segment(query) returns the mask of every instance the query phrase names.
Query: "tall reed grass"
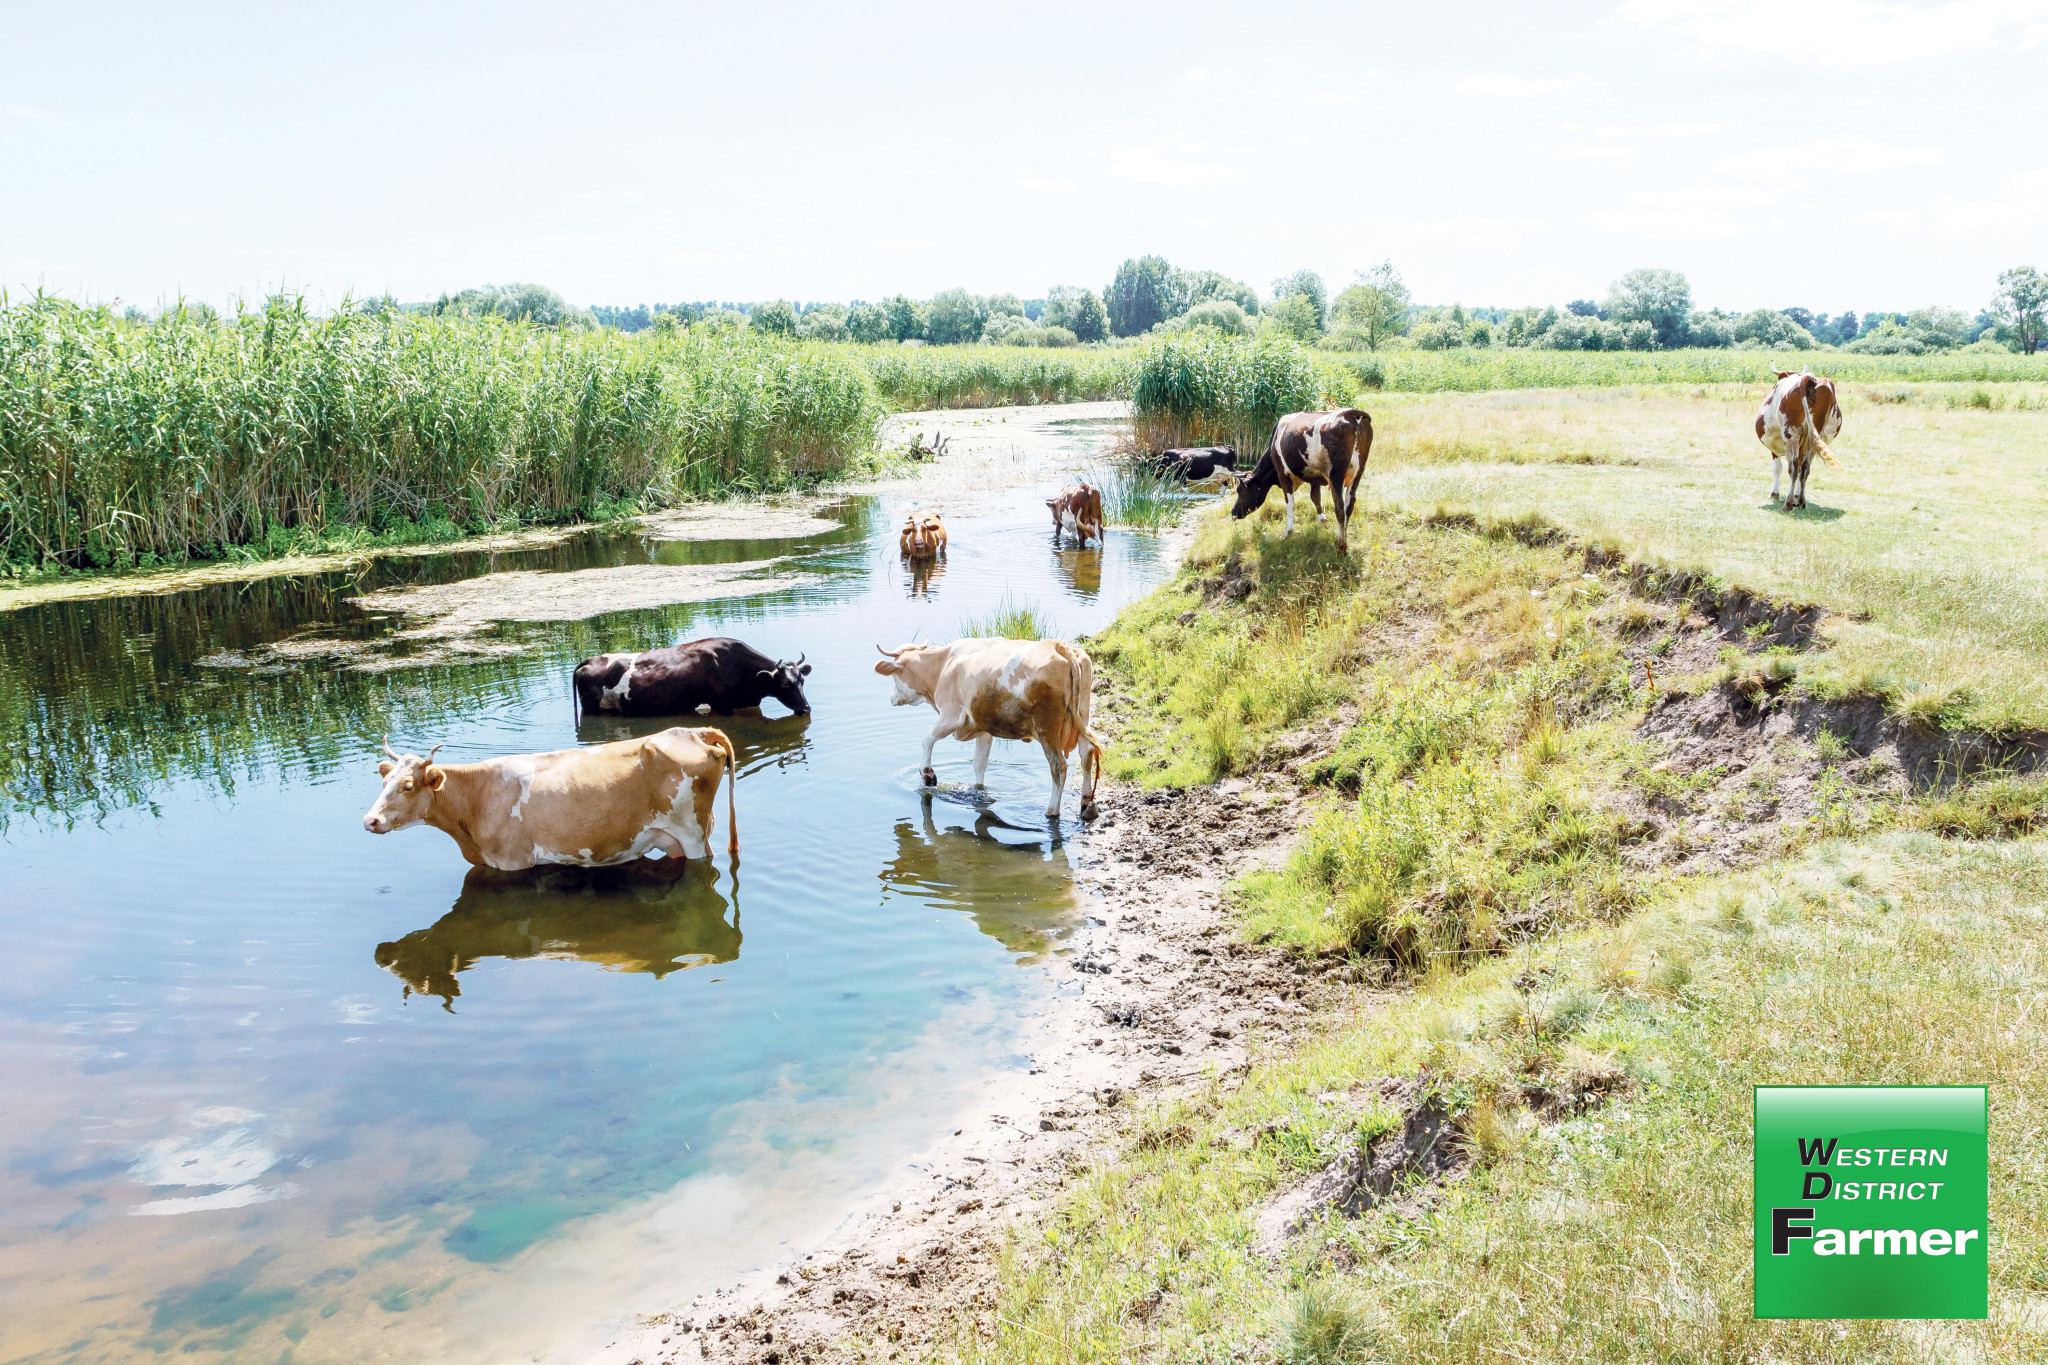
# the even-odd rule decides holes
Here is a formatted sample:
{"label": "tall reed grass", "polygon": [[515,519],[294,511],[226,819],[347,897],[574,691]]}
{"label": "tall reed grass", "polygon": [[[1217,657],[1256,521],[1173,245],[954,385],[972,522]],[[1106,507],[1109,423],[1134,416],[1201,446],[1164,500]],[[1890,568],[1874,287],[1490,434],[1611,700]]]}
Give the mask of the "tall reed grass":
{"label": "tall reed grass", "polygon": [[1578,352],[1529,349],[1394,351],[1371,353],[1317,353],[1329,386],[1361,389],[1415,392],[1584,387],[1676,383],[1769,383],[1775,370],[1806,370],[1851,382],[1930,381],[2005,383],[2048,379],[2048,352],[2032,357],[1984,352],[1882,356],[1829,351],[1779,352],[1692,349],[1646,352]]}
{"label": "tall reed grass", "polygon": [[938,347],[847,346],[843,350],[866,367],[883,397],[899,410],[1033,405],[1120,399],[1139,354],[1132,349],[1060,351],[1001,346],[969,345]]}
{"label": "tall reed grass", "polygon": [[41,295],[15,304],[0,298],[0,560],[96,566],[222,554],[292,528],[434,520],[476,529],[509,522],[572,520],[621,502],[656,504],[733,490],[782,486],[832,472],[874,443],[883,405],[864,369],[836,348],[697,336],[636,338],[555,332],[518,323],[346,312],[317,317],[299,300],[278,298],[223,323],[182,309],[145,325]]}
{"label": "tall reed grass", "polygon": [[1218,336],[1192,335],[1171,338],[1141,352],[1130,388],[1135,437],[1147,449],[1226,443],[1254,454],[1264,448],[1280,415],[1319,407],[1325,391],[1324,374],[1312,352],[1288,341],[1249,341]]}

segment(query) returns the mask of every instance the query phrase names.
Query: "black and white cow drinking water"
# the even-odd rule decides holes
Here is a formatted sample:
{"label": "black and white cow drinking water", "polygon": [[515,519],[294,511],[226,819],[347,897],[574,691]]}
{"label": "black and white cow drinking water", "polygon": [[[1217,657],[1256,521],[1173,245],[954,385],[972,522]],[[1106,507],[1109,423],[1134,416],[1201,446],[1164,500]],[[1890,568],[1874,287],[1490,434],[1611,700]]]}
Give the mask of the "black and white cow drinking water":
{"label": "black and white cow drinking water", "polygon": [[707,705],[715,715],[728,716],[773,697],[798,715],[811,711],[804,692],[804,678],[813,671],[801,654],[795,662],[776,661],[734,638],[711,637],[665,648],[631,653],[611,653],[588,658],[577,665],[572,682],[584,712],[640,716],[687,714]]}
{"label": "black and white cow drinking water", "polygon": [[1237,452],[1232,446],[1212,446],[1196,448],[1171,448],[1152,453],[1148,461],[1150,468],[1162,476],[1179,477],[1191,483],[1203,482],[1222,472],[1234,471],[1237,466]]}
{"label": "black and white cow drinking water", "polygon": [[1240,481],[1232,515],[1240,520],[1262,506],[1276,484],[1286,499],[1288,535],[1294,526],[1294,495],[1305,484],[1322,522],[1321,489],[1331,487],[1339,550],[1348,553],[1347,528],[1374,434],[1368,413],[1353,407],[1329,412],[1295,412],[1279,419],[1272,440],[1253,471]]}

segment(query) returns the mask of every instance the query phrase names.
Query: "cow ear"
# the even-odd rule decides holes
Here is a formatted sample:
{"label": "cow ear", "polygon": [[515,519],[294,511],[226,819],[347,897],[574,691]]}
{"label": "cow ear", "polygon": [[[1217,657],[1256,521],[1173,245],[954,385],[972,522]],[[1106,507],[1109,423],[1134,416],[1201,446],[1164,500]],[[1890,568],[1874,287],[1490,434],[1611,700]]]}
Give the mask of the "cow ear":
{"label": "cow ear", "polygon": [[446,775],[445,770],[438,766],[430,766],[425,773],[426,784],[431,790],[438,791],[442,789],[446,781]]}
{"label": "cow ear", "polygon": [[1796,372],[1792,371],[1774,371],[1775,376],[1779,380],[1789,377]]}
{"label": "cow ear", "polygon": [[812,671],[812,666],[805,663],[800,666],[798,670],[800,676],[809,676]]}
{"label": "cow ear", "polygon": [[757,677],[772,679],[775,675],[772,670],[757,670]]}
{"label": "cow ear", "polygon": [[874,669],[878,674],[887,675],[892,675],[901,671],[901,665],[894,660],[884,659],[877,662]]}
{"label": "cow ear", "polygon": [[393,770],[395,766],[391,761],[381,761],[378,765],[378,771],[381,778],[388,777]]}

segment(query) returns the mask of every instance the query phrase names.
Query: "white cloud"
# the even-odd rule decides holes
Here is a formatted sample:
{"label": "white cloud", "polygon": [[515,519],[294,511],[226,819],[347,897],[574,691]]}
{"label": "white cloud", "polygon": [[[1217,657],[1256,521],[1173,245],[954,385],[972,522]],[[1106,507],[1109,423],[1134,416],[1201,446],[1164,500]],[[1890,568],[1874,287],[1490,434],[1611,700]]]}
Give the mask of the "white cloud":
{"label": "white cloud", "polygon": [[2006,177],[1998,193],[1986,199],[1951,202],[1943,205],[1932,214],[1936,226],[1948,236],[1973,237],[2048,227],[2048,166]]}
{"label": "white cloud", "polygon": [[1437,238],[1456,238],[1470,243],[1505,246],[1512,246],[1530,233],[1544,227],[1543,221],[1535,218],[1504,218],[1473,216],[1458,216],[1444,219],[1400,222],[1391,225],[1395,230]]}
{"label": "white cloud", "polygon": [[1183,79],[1192,82],[1199,82],[1207,80],[1210,74],[1208,68],[1197,66],[1189,69],[1183,73]]}
{"label": "white cloud", "polygon": [[1861,214],[1851,220],[1852,225],[1866,227],[1910,228],[1918,223],[1918,215],[1909,211],[1895,210],[1880,210]]}
{"label": "white cloud", "polygon": [[1321,93],[1304,96],[1304,102],[1320,105],[1331,106],[1355,103],[1359,100],[1357,95],[1346,93]]}
{"label": "white cloud", "polygon": [[1889,146],[1858,136],[1843,136],[1798,145],[1761,148],[1717,161],[1716,170],[1735,179],[1756,183],[1789,186],[1810,179],[1809,173],[1871,174],[1933,164],[1942,160],[1942,152],[1937,148]]}
{"label": "white cloud", "polygon": [[1077,182],[1049,179],[1025,178],[1018,181],[1020,188],[1031,191],[1049,193],[1071,193],[1078,189]]}
{"label": "white cloud", "polygon": [[738,253],[719,253],[695,251],[684,251],[671,254],[664,258],[665,263],[694,264],[713,264],[736,263],[746,260],[745,255]]}
{"label": "white cloud", "polygon": [[1143,184],[1168,188],[1198,188],[1219,186],[1235,182],[1241,174],[1233,167],[1165,157],[1154,149],[1145,147],[1110,149],[1109,175]]}
{"label": "white cloud", "polygon": [[2022,38],[2021,45],[2022,49],[2030,49],[2048,42],[2048,22],[2030,26],[2025,32]]}
{"label": "white cloud", "polygon": [[935,241],[928,239],[900,239],[887,238],[876,240],[874,244],[878,249],[900,251],[917,251],[928,250],[936,245]]}
{"label": "white cloud", "polygon": [[1739,236],[1754,229],[1743,210],[1769,207],[1775,199],[1759,189],[1731,186],[1703,185],[1675,191],[1629,193],[1621,206],[1593,213],[1583,221],[1600,232],[1662,238],[1695,238]]}
{"label": "white cloud", "polygon": [[1609,124],[1596,130],[1600,136],[1611,138],[1665,138],[1698,136],[1719,131],[1726,125],[1718,123],[1688,122],[1677,122],[1644,127],[1633,127]]}
{"label": "white cloud", "polygon": [[1585,145],[1572,149],[1567,155],[1580,159],[1611,162],[1616,164],[1635,161],[1641,157],[1641,149],[1631,146],[1616,144],[1601,145]]}
{"label": "white cloud", "polygon": [[1672,30],[1691,38],[1706,55],[1730,52],[1826,66],[1878,66],[1984,48],[2000,40],[2007,31],[2031,20],[2048,18],[2048,0],[1951,0],[1931,5],[1875,0],[1623,0],[1616,12],[1620,18],[1639,27]]}
{"label": "white cloud", "polygon": [[1466,77],[1454,87],[1456,93],[1468,96],[1499,97],[1525,97],[1555,92],[1567,88],[1569,81],[1552,78],[1525,78],[1503,73],[1477,73]]}

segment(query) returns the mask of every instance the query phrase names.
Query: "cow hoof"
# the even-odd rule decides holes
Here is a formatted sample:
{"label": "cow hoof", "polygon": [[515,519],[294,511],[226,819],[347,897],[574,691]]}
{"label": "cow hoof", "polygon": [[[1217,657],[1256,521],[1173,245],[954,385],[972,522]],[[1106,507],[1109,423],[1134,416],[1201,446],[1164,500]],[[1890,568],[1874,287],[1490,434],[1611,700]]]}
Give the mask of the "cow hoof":
{"label": "cow hoof", "polygon": [[1080,815],[1084,821],[1093,821],[1097,816],[1100,810],[1095,802],[1090,801],[1083,804],[1080,809]]}
{"label": "cow hoof", "polygon": [[938,780],[935,771],[928,767],[922,770],[922,781],[926,787],[936,787]]}

